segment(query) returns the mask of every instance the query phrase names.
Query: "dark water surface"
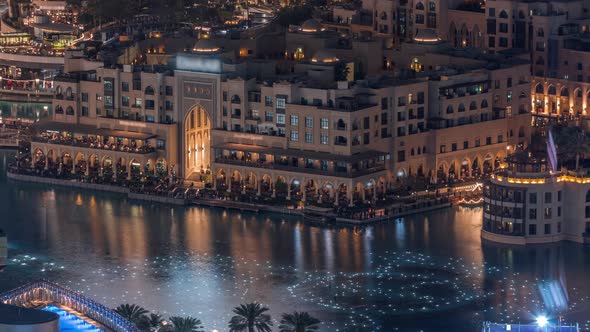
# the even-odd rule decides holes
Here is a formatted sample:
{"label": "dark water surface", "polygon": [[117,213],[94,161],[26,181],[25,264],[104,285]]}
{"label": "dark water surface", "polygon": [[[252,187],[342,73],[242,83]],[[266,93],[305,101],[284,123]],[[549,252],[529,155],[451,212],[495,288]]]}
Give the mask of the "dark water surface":
{"label": "dark water surface", "polygon": [[0,275],[0,291],[15,287],[27,281],[45,278],[80,291],[110,306],[126,303],[136,303],[165,315],[191,315],[201,319],[208,330],[226,331],[232,307],[244,302],[257,300],[269,306],[273,317],[278,320],[282,312],[305,310],[325,321],[320,331],[418,331],[477,331],[483,321],[530,322],[539,314],[564,315],[566,320],[579,322],[586,330],[590,325],[590,248],[571,243],[523,248],[513,248],[481,242],[480,236],[481,209],[453,208],[360,229],[343,228],[325,229],[308,226],[295,217],[260,215],[194,207],[186,208],[129,202],[124,196],[8,182],[3,171],[12,154],[0,150],[0,226],[9,234],[9,265]]}

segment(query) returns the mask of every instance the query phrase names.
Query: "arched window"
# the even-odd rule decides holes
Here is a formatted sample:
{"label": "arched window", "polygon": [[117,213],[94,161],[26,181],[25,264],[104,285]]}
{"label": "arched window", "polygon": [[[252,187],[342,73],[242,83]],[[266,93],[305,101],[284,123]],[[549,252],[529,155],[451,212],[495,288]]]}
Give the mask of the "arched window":
{"label": "arched window", "polygon": [[422,153],[425,154],[426,152],[426,146],[423,146]]}
{"label": "arched window", "polygon": [[384,10],[381,14],[381,19],[383,20],[387,20],[388,15],[387,14]]}
{"label": "arched window", "polygon": [[74,111],[72,107],[70,106],[68,106],[66,110],[66,115],[74,115]]}
{"label": "arched window", "polygon": [[525,131],[523,126],[522,126],[519,128],[518,137],[521,138],[525,137]]}
{"label": "arched window", "polygon": [[527,96],[525,92],[521,92],[519,96],[519,99],[527,98]]}
{"label": "arched window", "polygon": [[500,18],[508,18],[508,16],[505,10],[502,10],[499,15]]}
{"label": "arched window", "polygon": [[147,86],[145,90],[145,94],[148,95],[154,95],[154,90],[151,86]]}
{"label": "arched window", "polygon": [[542,94],[544,93],[544,89],[542,84],[540,83],[536,85],[535,89],[535,93]]}
{"label": "arched window", "polygon": [[525,15],[523,11],[521,10],[520,10],[518,15],[519,17],[519,19],[525,19]]}
{"label": "arched window", "polygon": [[575,97],[578,98],[582,98],[582,91],[579,87],[578,89],[576,89],[575,93]]}
{"label": "arched window", "polygon": [[560,96],[565,97],[569,97],[569,89],[567,87],[563,87],[561,90]]}
{"label": "arched window", "polygon": [[537,31],[537,36],[540,37],[544,37],[544,30],[541,28],[540,27]]}
{"label": "arched window", "polygon": [[588,190],[586,194],[586,200],[585,200],[587,203],[590,202],[590,190]]}
{"label": "arched window", "polygon": [[411,148],[410,153],[411,156],[414,156],[415,152],[414,148]]}
{"label": "arched window", "polygon": [[451,114],[454,113],[453,107],[450,105],[448,105],[446,112],[447,114]]}
{"label": "arched window", "polygon": [[556,95],[556,90],[555,86],[549,86],[548,90],[548,94],[551,95]]}
{"label": "arched window", "polygon": [[463,103],[460,103],[458,107],[458,112],[465,112],[465,107]]}
{"label": "arched window", "polygon": [[416,10],[424,10],[425,8],[423,4],[421,3],[423,2],[417,2],[416,6]]}
{"label": "arched window", "polygon": [[233,95],[231,99],[231,103],[239,103],[241,102],[241,98],[237,95]]}
{"label": "arched window", "polygon": [[477,105],[475,101],[473,101],[470,103],[469,110],[475,110],[477,109]]}
{"label": "arched window", "polygon": [[481,108],[486,108],[488,107],[488,103],[486,99],[482,100],[481,104]]}

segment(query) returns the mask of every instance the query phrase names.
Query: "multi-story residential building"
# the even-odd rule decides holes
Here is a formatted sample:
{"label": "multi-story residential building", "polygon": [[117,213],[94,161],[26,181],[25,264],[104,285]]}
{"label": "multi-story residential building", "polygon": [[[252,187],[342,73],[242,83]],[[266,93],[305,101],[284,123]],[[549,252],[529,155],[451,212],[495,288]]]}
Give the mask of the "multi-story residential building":
{"label": "multi-story residential building", "polygon": [[53,120],[39,124],[40,133],[33,142],[32,150],[37,164],[43,160],[47,168],[53,164],[72,172],[122,174],[129,178],[147,173],[174,174],[191,181],[206,180],[216,187],[231,191],[339,204],[370,200],[407,179],[421,178],[427,183],[445,182],[490,173],[509,150],[528,144],[530,117],[528,64],[522,60],[498,55],[484,56],[471,52],[450,51],[440,39],[418,38],[397,54],[390,53],[395,63],[407,69],[384,74],[374,74],[355,80],[340,71],[354,65],[362,47],[349,40],[351,48],[318,48],[311,54],[316,44],[332,45],[342,37],[324,33],[323,25],[311,20],[286,37],[299,41],[301,56],[287,52],[285,60],[265,60],[237,57],[233,48],[210,39],[198,40],[191,53],[181,53],[167,66],[99,66],[94,62],[71,57],[65,62],[69,72],[56,78]]}
{"label": "multi-story residential building", "polygon": [[484,214],[482,232],[482,238],[491,241],[512,244],[522,244],[547,243],[568,240],[582,243],[590,240],[590,179],[583,174],[564,170],[550,172],[545,158],[534,155],[525,150],[511,155],[507,158],[508,167],[495,173],[489,181],[484,185]]}

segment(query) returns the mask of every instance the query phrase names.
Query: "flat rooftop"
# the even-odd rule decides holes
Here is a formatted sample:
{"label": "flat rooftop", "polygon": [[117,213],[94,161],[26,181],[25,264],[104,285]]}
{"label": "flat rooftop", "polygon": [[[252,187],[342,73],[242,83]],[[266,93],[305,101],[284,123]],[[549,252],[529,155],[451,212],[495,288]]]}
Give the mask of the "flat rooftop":
{"label": "flat rooftop", "polygon": [[26,308],[0,303],[0,324],[11,325],[32,325],[45,323],[50,322],[55,320],[59,320],[59,316],[57,314],[45,311]]}

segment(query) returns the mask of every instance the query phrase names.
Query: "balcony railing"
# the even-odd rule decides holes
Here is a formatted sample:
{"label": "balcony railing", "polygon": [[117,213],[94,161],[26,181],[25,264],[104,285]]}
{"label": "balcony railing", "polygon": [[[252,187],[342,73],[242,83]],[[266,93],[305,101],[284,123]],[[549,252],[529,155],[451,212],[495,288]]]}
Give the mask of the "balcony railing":
{"label": "balcony railing", "polygon": [[71,139],[51,139],[39,136],[35,136],[31,139],[35,142],[78,147],[95,149],[99,150],[108,151],[128,153],[139,154],[147,154],[151,153],[156,152],[156,149],[150,146],[133,147],[131,146],[120,144],[104,144],[93,142],[82,141]]}
{"label": "balcony railing", "polygon": [[369,168],[349,171],[333,169],[335,170],[324,170],[307,166],[302,167],[275,162],[257,161],[244,161],[232,158],[224,157],[215,157],[215,163],[244,166],[258,168],[269,169],[312,174],[328,176],[353,178],[378,172],[385,170],[385,165],[379,165]]}

